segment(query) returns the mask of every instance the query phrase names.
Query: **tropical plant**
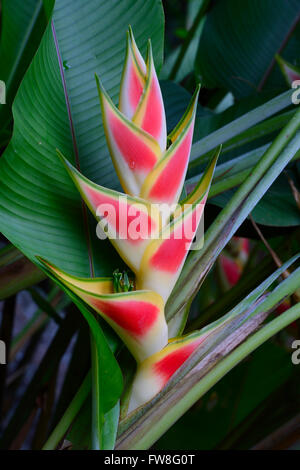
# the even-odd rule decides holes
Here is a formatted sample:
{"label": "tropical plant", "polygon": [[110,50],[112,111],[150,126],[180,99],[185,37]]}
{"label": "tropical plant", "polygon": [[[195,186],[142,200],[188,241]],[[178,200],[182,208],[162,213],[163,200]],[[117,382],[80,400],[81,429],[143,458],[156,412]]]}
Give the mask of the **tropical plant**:
{"label": "tropical plant", "polygon": [[[184,423],[206,416],[199,400],[207,400],[221,388],[231,390],[227,377],[246,366],[244,359],[252,354],[253,376],[246,379],[253,385],[257,373],[267,374],[271,352],[285,365],[279,380],[270,379],[251,401],[245,391],[245,405],[238,416],[232,416],[233,404],[223,422],[231,422],[207,447],[251,447],[286,421],[286,408],[270,427],[251,433],[252,441],[243,429],[251,429],[250,413],[261,406],[265,412],[282,385],[298,383],[291,360],[291,343],[299,333],[300,304],[299,223],[300,114],[297,85],[299,66],[294,60],[299,42],[299,1],[288,0],[284,16],[268,1],[249,0],[189,1],[183,13],[178,2],[165,2],[167,56],[163,68],[164,16],[161,2],[150,0],[112,0],[35,1],[3,0],[0,57],[6,68],[0,78],[9,84],[7,105],[1,105],[0,227],[6,241],[0,255],[1,296],[4,300],[0,338],[5,341],[11,369],[1,365],[0,401],[4,414],[1,447],[108,449],[176,448],[177,434],[182,436]],[[6,392],[17,396],[24,367],[51,326],[56,328],[43,356],[11,412]],[[24,288],[38,310],[16,334],[12,330],[17,297]],[[73,340],[71,357],[61,386],[59,369]],[[205,207],[205,234],[197,248],[190,250],[197,228],[203,228]],[[171,16],[177,27],[177,46],[167,21]],[[259,14],[259,20],[249,33],[246,22]],[[183,233],[190,222],[192,229],[187,237],[175,237],[177,231]],[[288,414],[293,418],[298,403],[296,399]],[[111,218],[107,207],[114,208],[117,219]],[[140,226],[147,227],[147,237],[141,237]],[[262,45],[260,56],[255,53],[258,39]],[[265,342],[284,330],[274,343]],[[273,26],[280,35],[267,35]],[[11,12],[13,6],[19,10],[16,19]],[[125,236],[120,236],[123,219]],[[33,428],[33,439],[26,431]]]}

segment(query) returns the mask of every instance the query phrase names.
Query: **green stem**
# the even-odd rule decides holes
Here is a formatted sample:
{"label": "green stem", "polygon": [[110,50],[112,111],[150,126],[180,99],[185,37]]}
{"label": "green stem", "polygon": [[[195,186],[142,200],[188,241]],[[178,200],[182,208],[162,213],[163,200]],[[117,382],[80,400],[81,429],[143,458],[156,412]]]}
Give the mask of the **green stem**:
{"label": "green stem", "polygon": [[76,416],[83,405],[89,394],[91,389],[91,372],[89,371],[78,391],[71,402],[61,419],[51,434],[43,447],[43,450],[52,450],[56,448],[63,437],[65,435]]}
{"label": "green stem", "polygon": [[[228,176],[224,178],[220,181],[216,181],[216,182],[212,184],[210,192],[208,198],[209,199],[222,193],[223,192],[238,186],[244,182],[246,178],[250,175],[254,167],[257,163],[259,159],[257,158],[256,162],[254,162],[252,166],[236,171],[238,169],[236,168],[233,174]],[[300,156],[300,150],[295,155],[291,161],[299,160]]]}
{"label": "green stem", "polygon": [[[265,138],[271,139],[272,133],[274,136],[274,132],[279,131],[288,123],[295,113],[294,109],[290,110],[270,118],[240,133],[234,137],[224,143],[222,149],[222,155],[230,151],[235,150],[245,145],[253,142],[258,139]],[[202,165],[205,161],[209,160],[211,153],[209,152],[194,160],[189,164],[189,169],[194,170],[197,166]]]}
{"label": "green stem", "polygon": [[224,152],[228,152],[233,150],[239,147],[250,143],[257,139],[264,137],[269,136],[275,132],[281,130],[289,121],[295,113],[295,109],[290,110],[270,118],[248,129],[237,136],[231,139],[224,144],[223,149]]}
{"label": "green stem", "polygon": [[[209,193],[208,199],[209,199],[223,192],[233,188],[243,183],[265,152],[269,145],[265,145],[265,146],[258,148],[224,163],[220,165],[216,168],[213,181]],[[199,173],[186,181],[185,185],[188,193],[194,188],[203,175],[203,173]],[[295,161],[300,159],[300,150],[294,156],[291,161]]]}
{"label": "green stem", "polygon": [[[210,246],[216,235],[216,226],[220,227],[220,225],[224,226],[229,218],[234,217],[234,213],[240,208],[237,219],[243,221],[268,188],[270,184],[265,188],[266,184],[261,184],[263,178],[269,169],[269,172],[276,177],[267,179],[273,182],[286,165],[295,155],[298,151],[300,146],[300,134],[297,132],[300,126],[300,108],[286,127],[280,133],[254,168],[253,171],[237,191],[220,215],[207,231],[206,238],[206,246]],[[254,202],[254,204],[249,204],[249,202],[241,207],[241,205],[246,198]],[[283,160],[283,165],[273,165],[279,159]],[[237,226],[237,220],[233,224]],[[252,207],[249,212],[249,205]],[[277,166],[280,171],[277,171]]]}
{"label": "green stem", "polygon": [[[258,271],[255,265],[254,268],[242,277],[238,283],[225,293],[225,295],[219,298],[202,312],[200,312],[199,317],[189,324],[185,332],[187,333],[198,329],[220,317],[224,312],[229,311],[232,306],[242,300],[245,296],[268,276],[274,271],[274,261],[268,253],[267,256],[260,261],[259,269]],[[288,246],[291,241],[299,238],[300,234],[300,230],[297,230],[282,243],[281,241],[276,245],[275,249],[279,256],[284,260],[288,250]],[[251,257],[253,257],[254,253],[251,253]]]}
{"label": "green stem", "polygon": [[[216,177],[211,186],[208,197],[210,199],[228,190],[236,187],[243,183],[253,170],[254,166],[256,165],[268,146],[263,147],[249,152],[242,156],[218,166],[215,173]],[[189,187],[194,187],[196,181],[199,181],[203,173],[187,180],[186,185],[189,193]],[[292,159],[291,162],[300,159],[300,151],[298,151]]]}
{"label": "green stem", "polygon": [[300,149],[300,134],[298,130],[300,126],[300,107],[289,123],[281,132],[264,154],[249,176],[236,192],[205,234],[205,240],[204,247],[199,251],[193,251],[187,259],[179,279],[167,303],[166,315],[168,319],[185,307],[185,299],[193,297],[196,293],[213,263],[221,251],[258,202],[267,191],[271,185],[289,162]]}
{"label": "green stem", "polygon": [[131,450],[137,449],[141,450],[150,448],[180,417],[224,376],[245,358],[261,345],[287,326],[300,317],[300,304],[297,304],[279,317],[273,320],[260,330],[255,333],[239,346],[219,363],[177,402],[169,409],[165,413],[151,428],[144,436],[141,432],[134,441],[128,443]]}
{"label": "green stem", "polygon": [[169,80],[175,80],[177,74],[181,64],[187,51],[192,40],[201,20],[205,14],[209,5],[210,0],[203,0],[202,4],[196,17],[187,35],[175,62],[172,70],[169,76]]}
{"label": "green stem", "polygon": [[100,450],[102,447],[102,442],[103,438],[102,434],[104,422],[103,418],[104,418],[103,412],[101,404],[100,388],[99,377],[99,360],[97,347],[92,330],[90,334],[91,338],[91,357],[92,385],[92,434],[91,432],[92,440],[92,450]]}

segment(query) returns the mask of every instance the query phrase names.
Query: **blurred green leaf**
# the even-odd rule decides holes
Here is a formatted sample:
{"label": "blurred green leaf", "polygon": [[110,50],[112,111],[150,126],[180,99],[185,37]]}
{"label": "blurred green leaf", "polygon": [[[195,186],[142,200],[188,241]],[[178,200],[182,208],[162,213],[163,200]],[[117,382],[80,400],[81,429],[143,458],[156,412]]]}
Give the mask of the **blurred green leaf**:
{"label": "blurred green leaf", "polygon": [[181,81],[194,70],[194,64],[199,41],[204,24],[204,20],[203,16],[204,10],[202,10],[200,15],[197,16],[200,10],[207,4],[206,0],[189,0],[187,7],[187,12],[186,29],[182,28],[178,28],[176,31],[176,35],[187,42],[178,47],[167,56],[164,62],[159,79],[171,79],[177,82]]}
{"label": "blurred green leaf", "polygon": [[0,105],[0,126],[1,130],[6,126],[11,118],[11,105],[21,80],[37,49],[44,31],[47,23],[42,0],[2,0],[1,29],[0,54],[1,71],[0,74],[0,79],[4,81],[6,85],[6,105]]}
{"label": "blurred green leaf", "polygon": [[[108,360],[108,355],[104,348],[103,342],[106,339],[100,337],[99,332],[93,329],[91,339],[92,377],[92,422],[91,441],[93,450],[106,450],[113,449],[117,432],[120,408],[119,401],[116,402],[115,397],[119,398],[121,394],[123,386],[123,380],[120,368]],[[111,379],[112,376],[115,376],[113,382]],[[108,373],[110,376],[108,380]]]}
{"label": "blurred green leaf", "polygon": [[[44,445],[42,450],[52,450],[56,448],[63,437],[67,432],[73,422],[72,430],[76,429],[76,417],[82,415],[86,417],[86,421],[90,424],[91,414],[90,400],[87,399],[90,398],[91,384],[91,373],[89,372],[86,376],[74,397],[62,416],[55,428]],[[83,433],[80,440],[80,447],[82,451],[85,447],[85,443],[88,437],[88,447],[90,444],[90,425],[85,429],[81,424],[80,428]],[[87,409],[88,415],[86,412]]]}
{"label": "blurred green leaf", "polygon": [[[171,81],[167,80],[164,80],[160,82],[161,89],[165,106],[167,125],[167,129],[168,133],[172,131],[178,123],[182,117],[187,108],[192,96],[186,89],[179,85]],[[198,103],[197,108],[197,118],[195,123],[194,142],[197,138],[204,119],[213,115],[212,111],[207,108],[203,107]]]}
{"label": "blurred green leaf", "polygon": [[243,0],[223,0],[216,3],[208,14],[203,32],[201,36],[196,63],[197,72],[204,78],[204,83],[210,86],[218,86],[232,91],[238,98],[252,94],[261,89],[272,65],[276,54],[284,45],[300,16],[300,6],[298,0],[263,0]]}
{"label": "blurred green leaf", "polygon": [[29,417],[35,405],[37,396],[48,383],[60,362],[62,356],[69,344],[72,337],[79,326],[80,322],[79,316],[73,310],[64,318],[61,325],[50,344],[32,378],[21,398],[5,429],[0,441],[0,449],[8,449],[13,441],[16,437]]}
{"label": "blurred green leaf", "polygon": [[[263,197],[259,203],[254,209],[251,214],[257,223],[269,226],[285,227],[292,226],[300,226],[300,212],[292,193],[292,192],[285,175],[280,175],[276,181],[272,185],[268,191]],[[211,202],[223,208],[233,195],[235,190],[231,190],[212,198]]]}
{"label": "blurred green leaf", "polygon": [[44,273],[21,253],[18,249],[11,245],[8,245],[0,250],[0,299],[4,299],[43,280],[46,277]]}

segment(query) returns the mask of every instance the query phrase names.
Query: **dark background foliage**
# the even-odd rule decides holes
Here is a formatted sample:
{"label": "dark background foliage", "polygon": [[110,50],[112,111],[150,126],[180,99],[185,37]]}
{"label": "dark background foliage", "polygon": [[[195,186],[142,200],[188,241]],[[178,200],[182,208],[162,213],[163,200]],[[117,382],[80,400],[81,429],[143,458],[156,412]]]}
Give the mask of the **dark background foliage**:
{"label": "dark background foliage", "polygon": [[[53,190],[48,178],[59,182],[52,207],[55,214],[66,195],[72,228],[81,230],[81,217],[76,208],[78,198],[66,176],[54,166],[53,145],[60,146],[72,157],[72,142],[65,139],[69,123],[59,111],[64,97],[56,65],[57,59],[53,44],[45,39],[52,34],[47,24],[54,2],[34,0],[2,0],[1,7],[0,78],[7,83],[7,104],[0,107],[0,176],[4,185],[0,190],[0,228],[2,232],[0,256],[0,338],[7,343],[8,366],[0,365],[1,449],[40,449],[77,391],[90,366],[89,331],[77,309],[67,296],[31,262],[35,253],[46,249],[72,271],[88,276],[88,261],[83,233],[70,246],[57,248],[54,235],[51,247],[44,248],[50,236],[43,234],[45,219],[34,217],[35,225],[25,217],[20,230],[18,207],[20,181],[26,187],[26,175],[31,175],[33,185],[22,195],[29,211],[41,209],[35,202],[36,194]],[[194,141],[197,142],[289,88],[275,59],[276,53],[300,68],[300,0],[163,0],[165,20],[164,61],[162,65],[163,23],[160,1],[128,0],[131,10],[123,11],[118,0],[108,11],[100,0],[93,0],[100,8],[95,12],[102,29],[95,47],[102,52],[93,56],[92,68],[101,73],[115,100],[117,96],[124,49],[124,33],[128,23],[132,24],[138,43],[144,52],[148,35],[152,37],[166,107],[168,130],[173,127],[183,112],[197,83],[202,82]],[[300,448],[299,433],[299,367],[291,363],[291,340],[300,337],[300,325],[297,321],[251,355],[218,383],[155,444],[155,449],[199,449]],[[220,257],[205,281],[191,308],[188,326],[215,319],[228,310],[276,268],[276,257],[283,261],[299,251],[300,211],[299,207],[300,175],[299,161],[295,159],[273,185],[236,234],[250,240],[250,255],[234,285],[229,285],[224,276]],[[56,25],[63,53],[71,55],[63,63],[72,102],[75,127],[84,124],[89,132],[89,142],[82,131],[78,144],[79,153],[85,162],[84,174],[107,186],[116,187],[117,181],[109,159],[102,130],[98,124],[100,114],[93,101],[96,89],[86,67],[87,79],[77,82],[76,60],[80,61],[84,55],[84,38],[72,36],[73,17],[66,17],[64,7],[72,2],[60,0],[56,13]],[[273,121],[260,127],[225,146],[219,163],[233,162],[270,143],[294,110],[292,105],[272,116]],[[87,399],[66,437],[74,449],[90,447],[90,399]],[[107,274],[117,267],[119,260],[106,245],[99,249],[97,241],[92,240],[96,271]],[[235,190],[226,186],[209,201],[204,221],[207,228]],[[35,121],[38,112],[49,117],[50,130],[43,131],[46,147],[41,150],[38,140],[33,147],[25,148],[23,139],[30,134],[33,139],[43,130],[43,119]],[[23,125],[23,106],[30,91],[41,99],[29,125]],[[195,155],[188,172],[188,183],[202,171],[209,155],[208,151],[201,156]],[[240,253],[235,238],[222,254],[236,260]],[[83,109],[78,89],[84,83],[92,104]],[[13,143],[8,147],[13,131],[12,103],[22,82],[14,108],[16,132]],[[67,217],[62,209],[52,227]],[[41,91],[33,88],[36,81],[45,85]],[[100,148],[102,157],[100,165],[95,155]],[[83,12],[74,8],[77,21]],[[293,297],[287,300],[291,306],[298,299]],[[21,158],[12,161],[15,151]],[[42,158],[46,169],[39,170]],[[42,73],[47,65],[50,76]],[[26,258],[8,239],[31,259]],[[284,306],[272,314],[279,315]]]}

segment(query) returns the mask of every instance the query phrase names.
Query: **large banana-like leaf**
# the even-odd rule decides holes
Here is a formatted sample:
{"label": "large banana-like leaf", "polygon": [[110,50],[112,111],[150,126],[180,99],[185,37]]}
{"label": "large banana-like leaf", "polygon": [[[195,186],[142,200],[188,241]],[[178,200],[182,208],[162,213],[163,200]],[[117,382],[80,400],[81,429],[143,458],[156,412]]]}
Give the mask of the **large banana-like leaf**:
{"label": "large banana-like leaf", "polygon": [[117,187],[117,178],[106,145],[96,84],[94,74],[99,74],[105,87],[115,101],[119,90],[122,68],[125,55],[126,31],[131,23],[139,48],[145,55],[147,38],[151,37],[156,68],[162,66],[163,14],[161,1],[147,0],[129,0],[104,2],[100,0],[57,0],[53,12],[53,21],[48,26],[38,51],[23,81],[13,106],[14,124],[13,137],[0,163],[0,229],[8,239],[31,259],[37,254],[73,274],[81,276],[111,274],[121,261],[107,243],[96,239],[94,221],[90,222],[86,209],[82,205],[78,192],[56,154],[57,147],[90,179],[105,186]]}
{"label": "large banana-like leaf", "polygon": [[[6,86],[6,106],[0,106],[0,124],[1,128],[7,125],[11,117],[11,104],[21,80],[33,56],[37,49],[43,33],[46,27],[46,16],[42,0],[28,0],[24,2],[23,0],[2,0],[0,58],[1,69],[0,74],[0,79],[4,81]],[[0,129],[1,133],[4,130]]]}

